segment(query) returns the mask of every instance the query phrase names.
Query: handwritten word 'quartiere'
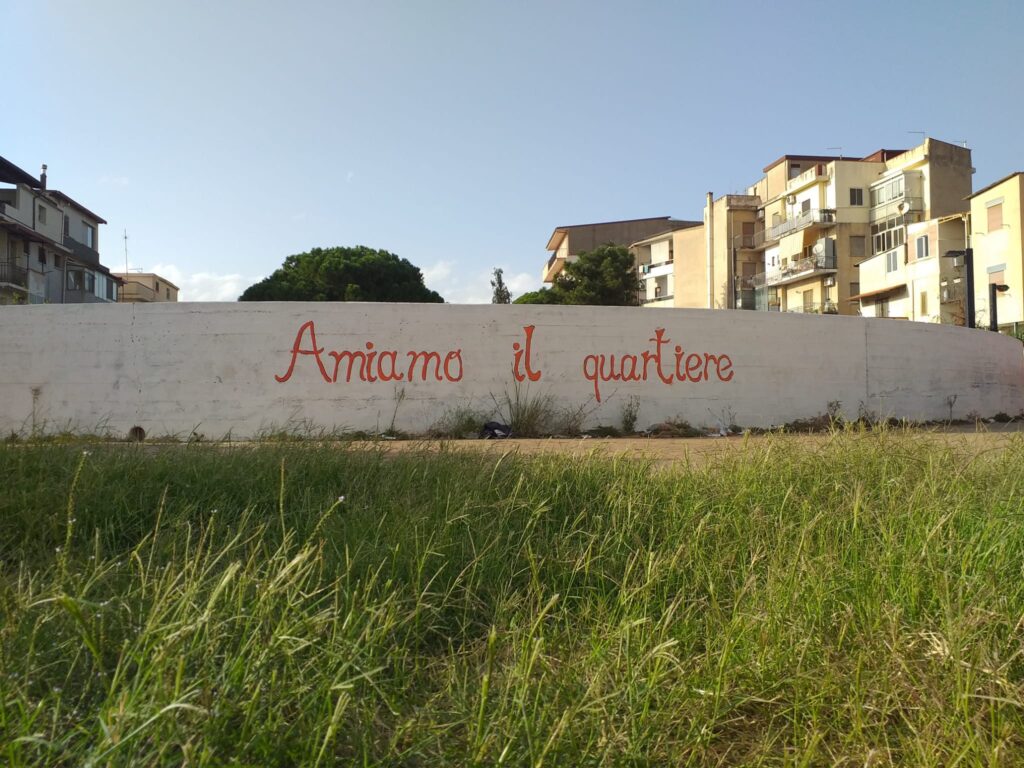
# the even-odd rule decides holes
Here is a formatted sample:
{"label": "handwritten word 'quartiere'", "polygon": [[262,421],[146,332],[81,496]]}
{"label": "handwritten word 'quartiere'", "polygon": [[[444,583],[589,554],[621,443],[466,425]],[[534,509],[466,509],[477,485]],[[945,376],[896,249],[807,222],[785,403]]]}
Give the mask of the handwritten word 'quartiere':
{"label": "handwritten word 'quartiere'", "polygon": [[646,381],[655,376],[668,386],[678,382],[692,382],[711,381],[713,376],[722,382],[729,382],[734,376],[731,358],[725,354],[698,353],[694,352],[687,354],[679,344],[674,346],[674,365],[669,355],[663,355],[663,348],[672,341],[665,337],[665,328],[658,328],[649,340],[654,343],[654,350],[643,350],[639,355],[635,354],[590,354],[583,358],[583,376],[593,384],[596,401],[601,402],[600,382],[633,382]]}

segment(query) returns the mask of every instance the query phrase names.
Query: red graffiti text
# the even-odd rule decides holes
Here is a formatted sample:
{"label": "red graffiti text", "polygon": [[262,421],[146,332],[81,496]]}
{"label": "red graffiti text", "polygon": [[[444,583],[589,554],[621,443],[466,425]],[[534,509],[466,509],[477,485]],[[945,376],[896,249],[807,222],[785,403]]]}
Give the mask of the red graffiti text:
{"label": "red graffiti text", "polygon": [[665,337],[665,328],[658,328],[649,340],[654,343],[653,349],[645,350],[638,354],[590,354],[583,359],[583,376],[593,384],[596,401],[601,402],[600,382],[637,382],[658,379],[666,385],[672,385],[678,382],[731,381],[734,375],[731,358],[725,354],[714,354],[706,352],[686,352],[681,345],[674,345],[674,355],[662,349],[672,341]]}
{"label": "red graffiti text", "polygon": [[451,350],[444,354],[433,351],[408,351],[403,354],[395,350],[378,350],[372,341],[365,342],[363,349],[351,350],[326,350],[318,345],[313,321],[308,321],[299,328],[292,346],[290,361],[286,372],[282,375],[275,375],[276,381],[283,383],[290,379],[300,357],[312,357],[323,380],[335,384],[343,373],[345,382],[357,381],[366,382],[420,381],[457,382],[463,379],[463,367],[461,349]]}

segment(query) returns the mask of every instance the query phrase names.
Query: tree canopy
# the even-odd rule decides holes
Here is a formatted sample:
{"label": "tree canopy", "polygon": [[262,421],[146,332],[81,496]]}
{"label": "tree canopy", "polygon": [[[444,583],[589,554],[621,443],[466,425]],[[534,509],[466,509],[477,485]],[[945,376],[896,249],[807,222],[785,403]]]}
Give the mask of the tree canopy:
{"label": "tree canopy", "polygon": [[509,290],[505,284],[503,278],[503,268],[494,268],[491,282],[492,290],[492,304],[507,304],[511,303],[511,295]]}
{"label": "tree canopy", "polygon": [[627,247],[609,244],[587,252],[580,253],[575,261],[567,262],[563,270],[555,279],[551,287],[524,294],[514,301],[518,304],[553,304],[619,306],[637,306],[639,283],[633,257]]}
{"label": "tree canopy", "polygon": [[405,259],[386,251],[357,246],[351,247],[315,248],[305,253],[288,256],[281,267],[268,277],[247,288],[240,297],[239,301],[346,301],[443,303],[444,299],[438,294],[425,286],[420,269]]}

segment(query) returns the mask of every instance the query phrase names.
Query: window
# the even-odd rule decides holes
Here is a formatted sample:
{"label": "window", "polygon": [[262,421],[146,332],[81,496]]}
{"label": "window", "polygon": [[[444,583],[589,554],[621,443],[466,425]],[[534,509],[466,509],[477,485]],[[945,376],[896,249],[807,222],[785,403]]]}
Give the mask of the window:
{"label": "window", "polygon": [[44,205],[40,204],[38,207],[38,223],[44,226],[47,222],[47,210]]}
{"label": "window", "polygon": [[84,280],[85,290],[91,293],[95,293],[95,275],[91,272],[84,272]]}
{"label": "window", "polygon": [[791,164],[789,170],[789,179],[794,179],[802,174],[802,169],[800,164]]}
{"label": "window", "polygon": [[897,216],[892,216],[871,226],[872,240],[872,254],[876,255],[893,249],[903,245],[905,241],[905,229],[902,224],[901,218]]}
{"label": "window", "polygon": [[1002,199],[987,206],[987,231],[990,232],[1001,229],[1003,225],[1002,208]]}
{"label": "window", "polygon": [[63,217],[63,234],[66,238],[69,234],[69,217],[66,213]]}
{"label": "window", "polygon": [[806,290],[801,294],[803,309],[804,313],[812,312],[814,308],[814,301],[813,303],[814,294],[813,290]]}
{"label": "window", "polygon": [[928,313],[928,296],[927,292],[921,292],[919,298],[920,306],[920,310],[919,317],[927,317]]}
{"label": "window", "polygon": [[916,257],[918,260],[928,258],[929,254],[929,247],[928,236],[921,236],[916,239]]}
{"label": "window", "polygon": [[886,272],[889,273],[897,271],[898,267],[898,260],[899,252],[895,250],[886,254]]}
{"label": "window", "polygon": [[170,291],[168,287],[166,290],[166,300],[169,301],[170,301]]}
{"label": "window", "polygon": [[863,188],[850,188],[850,206],[863,206],[864,202],[863,193]]}
{"label": "window", "polygon": [[851,236],[849,239],[850,257],[861,258],[866,255],[866,240],[865,236]]}
{"label": "window", "polygon": [[83,272],[80,270],[69,270],[67,273],[67,290],[74,291],[81,291],[83,287]]}
{"label": "window", "polygon": [[850,293],[850,297],[858,296],[860,293],[860,287],[859,282],[851,282],[849,285]]}
{"label": "window", "polygon": [[87,247],[95,249],[95,228],[89,224],[83,223],[83,228],[85,239],[85,244]]}
{"label": "window", "polygon": [[811,209],[811,199],[804,199],[801,204],[801,213],[808,213]]}
{"label": "window", "polygon": [[886,298],[881,298],[875,300],[875,317],[889,317],[889,300]]}
{"label": "window", "polygon": [[157,292],[159,292],[160,288],[160,284],[158,280],[156,281],[155,282],[155,286],[154,290]]}
{"label": "window", "polygon": [[994,268],[989,268],[988,279],[989,284],[1004,284],[1005,280],[1005,265],[1000,265]]}

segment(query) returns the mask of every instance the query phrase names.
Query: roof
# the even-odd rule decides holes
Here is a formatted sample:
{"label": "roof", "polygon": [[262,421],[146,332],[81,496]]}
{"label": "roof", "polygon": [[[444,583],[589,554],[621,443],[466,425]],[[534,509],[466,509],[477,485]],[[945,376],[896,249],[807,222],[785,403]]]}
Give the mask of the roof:
{"label": "roof", "polygon": [[152,277],[166,284],[167,286],[176,290],[180,290],[180,288],[172,282],[159,274],[150,272],[133,272],[129,273],[113,272],[111,274],[118,277],[126,282],[136,282],[131,278],[138,277]]}
{"label": "roof", "polygon": [[547,250],[556,250],[561,239],[560,235],[564,236],[569,231],[601,226],[609,226],[645,222],[664,221],[666,226],[666,231],[670,231],[697,225],[704,222],[695,222],[672,219],[671,215],[633,219],[620,220],[571,225],[565,225],[556,227],[548,241]]}
{"label": "roof", "polygon": [[24,184],[34,188],[39,188],[41,184],[40,180],[4,158],[0,156],[0,182],[12,184]]}
{"label": "roof", "polygon": [[1023,173],[1022,171],[1016,171],[980,189],[964,199],[971,199],[982,194],[1003,183]]}
{"label": "roof", "polygon": [[57,190],[51,190],[50,194],[66,203],[71,205],[94,219],[101,224],[107,224],[107,221],[87,208],[65,194]]}
{"label": "roof", "polygon": [[837,156],[809,155],[785,154],[762,169],[765,174],[774,167],[787,160],[805,161],[824,162],[828,162],[836,160],[849,159]]}
{"label": "roof", "polygon": [[902,149],[886,149],[882,148],[862,158],[863,161],[868,162],[883,162],[905,153],[910,150]]}

